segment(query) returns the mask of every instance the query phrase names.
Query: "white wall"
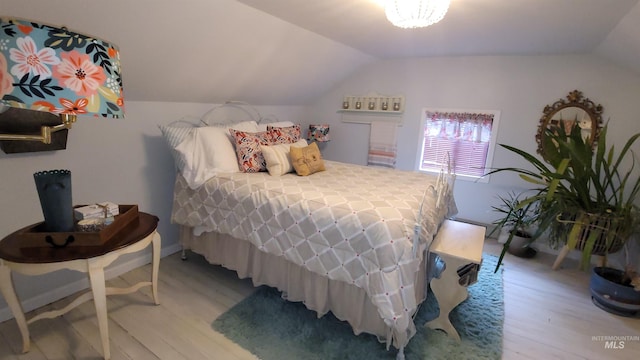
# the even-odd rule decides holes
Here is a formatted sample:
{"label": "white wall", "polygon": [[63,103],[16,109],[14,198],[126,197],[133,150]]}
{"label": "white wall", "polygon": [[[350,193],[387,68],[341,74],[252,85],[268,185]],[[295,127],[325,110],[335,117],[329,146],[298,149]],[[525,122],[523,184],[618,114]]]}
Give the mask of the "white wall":
{"label": "white wall", "polygon": [[[419,58],[382,61],[363,68],[328,93],[313,106],[311,119],[331,124],[332,141],[323,149],[327,159],[366,164],[369,125],[342,122],[338,111],[344,95],[377,92],[383,94],[404,94],[406,98],[406,109],[403,116],[404,122],[398,133],[398,169],[415,169],[420,133],[420,112],[423,107],[480,109],[494,109],[502,111],[497,142],[514,145],[535,154],[536,146],[534,137],[544,106],[566,96],[569,91],[576,89],[583,91],[584,95],[604,107],[603,119],[611,119],[609,142],[622,142],[633,132],[640,131],[640,121],[637,111],[640,94],[640,76],[612,65],[594,56],[497,56],[475,57]],[[459,208],[459,217],[482,223],[489,223],[496,219],[489,206],[496,203],[496,195],[515,189],[527,188],[527,184],[512,174],[494,175],[487,184],[459,180],[456,184],[455,193]],[[493,166],[526,166],[504,150],[496,147]]]}
{"label": "white wall", "polygon": [[[178,237],[177,227],[169,223],[175,174],[173,160],[157,125],[166,124],[187,115],[199,117],[214,105],[181,103],[127,102],[125,119],[111,119],[87,117],[80,117],[70,132],[66,150],[51,152],[16,154],[8,155],[0,152],[0,198],[3,205],[0,209],[0,239],[20,228],[44,220],[33,180],[33,172],[55,169],[70,169],[72,174],[72,193],[74,205],[108,201],[123,204],[137,204],[140,210],[157,215],[160,219],[159,227],[164,253],[176,250]],[[70,283],[85,280],[83,275],[69,271],[65,271],[37,277],[14,276],[17,294],[27,309],[43,301],[57,299],[48,297],[52,293],[56,296],[64,296]],[[257,107],[258,111],[264,116],[272,114],[281,120],[300,122],[305,119],[303,107]],[[0,321],[7,317],[9,313],[4,300],[0,295]],[[142,253],[129,256],[114,265],[147,255]]]}

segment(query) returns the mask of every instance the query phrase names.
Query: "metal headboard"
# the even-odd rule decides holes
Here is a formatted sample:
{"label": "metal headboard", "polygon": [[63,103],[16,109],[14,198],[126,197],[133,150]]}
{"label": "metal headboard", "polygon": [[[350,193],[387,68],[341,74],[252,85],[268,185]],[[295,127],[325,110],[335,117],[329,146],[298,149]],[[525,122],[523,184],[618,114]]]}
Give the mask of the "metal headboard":
{"label": "metal headboard", "polygon": [[443,161],[435,185],[430,185],[425,191],[419,208],[417,221],[414,226],[413,243],[413,256],[416,257],[420,241],[419,237],[422,229],[421,221],[423,214],[423,209],[428,192],[436,193],[436,209],[439,209],[443,206],[448,206],[450,196],[452,196],[456,176],[455,171],[452,165],[450,154],[448,152],[446,157]]}
{"label": "metal headboard", "polygon": [[258,124],[267,118],[263,117],[257,109],[248,103],[240,101],[228,101],[223,104],[215,107],[206,112],[201,118],[201,126],[210,126],[229,125],[245,121],[254,121]]}

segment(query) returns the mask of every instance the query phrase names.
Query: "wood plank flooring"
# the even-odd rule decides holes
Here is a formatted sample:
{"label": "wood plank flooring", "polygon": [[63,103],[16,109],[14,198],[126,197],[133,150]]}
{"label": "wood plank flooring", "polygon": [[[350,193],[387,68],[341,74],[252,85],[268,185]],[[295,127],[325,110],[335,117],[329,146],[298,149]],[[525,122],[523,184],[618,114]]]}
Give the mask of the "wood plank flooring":
{"label": "wood plank flooring", "polygon": [[[253,290],[250,280],[241,280],[231,271],[207,264],[202,257],[191,253],[187,262],[180,261],[180,254],[174,254],[161,260],[159,291],[161,305],[154,307],[149,288],[133,294],[108,297],[109,325],[112,359],[188,359],[229,359],[233,360],[256,359],[253,355],[229,341],[211,328],[211,324],[219,315],[250,294]],[[631,319],[615,316],[598,309],[591,303],[588,287],[589,277],[568,260],[559,271],[551,271],[553,257],[543,254],[534,259],[507,258],[504,273],[505,311],[503,359],[640,359],[640,340],[625,341],[624,348],[613,349],[605,347],[605,341],[593,337],[602,336],[640,336],[640,319]],[[31,339],[31,352],[20,355],[21,339],[14,319],[0,323],[0,360],[53,359],[100,359],[102,351],[93,302],[88,302],[59,318],[40,320],[30,325]],[[110,286],[128,286],[150,276],[150,264],[108,281]],[[65,299],[29,313],[28,317],[46,310],[63,307],[73,299]],[[485,245],[485,252],[497,253],[500,247],[490,238]]]}

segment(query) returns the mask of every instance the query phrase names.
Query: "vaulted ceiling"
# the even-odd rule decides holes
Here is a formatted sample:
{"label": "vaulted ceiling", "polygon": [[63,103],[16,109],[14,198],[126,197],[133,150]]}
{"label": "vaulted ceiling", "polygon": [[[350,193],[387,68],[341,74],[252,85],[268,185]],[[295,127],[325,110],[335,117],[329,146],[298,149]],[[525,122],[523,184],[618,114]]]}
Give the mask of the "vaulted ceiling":
{"label": "vaulted ceiling", "polygon": [[318,1],[296,0],[120,0],[98,1],[74,0],[1,0],[0,17],[17,17],[60,26],[108,40],[120,46],[127,100],[217,103],[232,99],[247,101],[257,105],[303,105],[338,84],[361,66],[382,59],[402,57],[488,55],[593,54],[607,58],[617,64],[640,73],[640,7],[637,0],[454,0],[444,21],[424,29],[408,30],[396,28],[387,22],[380,0],[326,0]]}

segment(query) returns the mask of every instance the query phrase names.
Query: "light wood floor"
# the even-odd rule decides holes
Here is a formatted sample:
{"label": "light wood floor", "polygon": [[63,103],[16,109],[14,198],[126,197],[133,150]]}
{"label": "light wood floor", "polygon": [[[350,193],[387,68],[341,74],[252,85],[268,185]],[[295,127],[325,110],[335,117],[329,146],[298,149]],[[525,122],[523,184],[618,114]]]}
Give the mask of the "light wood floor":
{"label": "light wood floor", "polygon": [[[191,254],[187,262],[180,261],[180,253],[162,259],[159,288],[161,305],[154,307],[148,290],[124,296],[113,296],[108,299],[110,336],[112,359],[256,359],[251,355],[211,329],[211,323],[221,314],[253,291],[250,281],[237,279],[235,273],[206,263],[199,255]],[[631,319],[614,316],[596,308],[591,302],[588,289],[588,275],[575,269],[575,264],[565,263],[563,270],[551,271],[552,256],[540,256],[535,259],[527,260],[509,257],[504,270],[505,314],[503,359],[640,359],[640,341],[625,341],[623,349],[605,349],[605,341],[593,340],[593,336],[640,336],[640,319]],[[62,317],[38,321],[30,325],[32,343],[30,353],[18,354],[22,343],[14,319],[0,323],[0,359],[100,359],[101,352],[99,334],[92,302],[88,302]],[[145,266],[109,281],[110,286],[127,286],[150,276],[150,266]],[[44,310],[65,306],[71,299],[65,299],[31,313],[28,317]],[[496,253],[499,246],[492,240],[488,240],[484,251]]]}

